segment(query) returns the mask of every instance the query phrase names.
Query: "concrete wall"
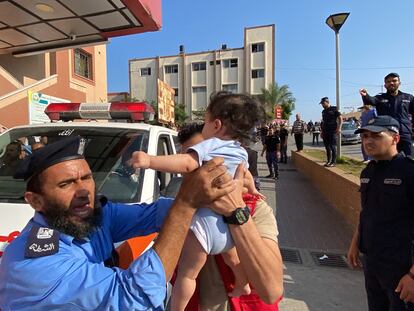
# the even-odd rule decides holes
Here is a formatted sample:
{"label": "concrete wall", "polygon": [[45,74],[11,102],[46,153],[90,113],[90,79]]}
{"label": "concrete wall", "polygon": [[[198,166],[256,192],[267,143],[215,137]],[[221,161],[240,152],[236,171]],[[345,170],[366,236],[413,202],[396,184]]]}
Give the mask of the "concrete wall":
{"label": "concrete wall", "polygon": [[292,159],[294,164],[298,171],[311,180],[312,184],[319,190],[329,203],[333,205],[349,224],[355,229],[358,223],[360,208],[359,178],[349,174],[346,174],[341,170],[337,168],[326,168],[321,164],[316,162],[317,160],[307,155],[303,152],[300,153],[292,151]]}

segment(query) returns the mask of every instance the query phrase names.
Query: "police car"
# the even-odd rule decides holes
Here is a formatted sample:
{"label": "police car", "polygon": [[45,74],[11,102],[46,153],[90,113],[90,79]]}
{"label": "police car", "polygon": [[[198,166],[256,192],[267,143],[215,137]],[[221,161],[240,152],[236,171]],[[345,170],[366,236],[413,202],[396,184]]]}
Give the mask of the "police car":
{"label": "police car", "polygon": [[[7,167],[11,163],[21,161],[13,158],[13,154],[7,151],[8,146],[23,142],[21,154],[33,152],[28,147],[53,142],[67,136],[77,135],[81,136],[81,144],[84,149],[84,155],[92,170],[96,185],[96,190],[115,202],[130,203],[144,202],[149,203],[157,199],[161,195],[174,195],[180,179],[178,175],[149,170],[133,170],[127,163],[134,151],[141,150],[153,155],[165,155],[177,153],[177,132],[164,127],[144,123],[154,115],[154,109],[146,103],[107,103],[103,104],[61,103],[55,103],[49,104],[45,112],[53,122],[43,124],[13,127],[0,135],[0,261],[5,248],[20,232],[35,212],[24,200],[25,184],[24,180],[13,179],[13,168]],[[149,237],[141,247],[145,248],[153,237]],[[108,121],[97,122],[100,118]]]}

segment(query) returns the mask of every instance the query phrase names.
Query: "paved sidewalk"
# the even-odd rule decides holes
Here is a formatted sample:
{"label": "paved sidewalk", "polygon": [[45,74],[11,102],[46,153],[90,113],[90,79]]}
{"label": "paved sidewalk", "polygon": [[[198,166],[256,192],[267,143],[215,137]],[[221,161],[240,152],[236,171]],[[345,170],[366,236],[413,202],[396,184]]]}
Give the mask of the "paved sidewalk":
{"label": "paved sidewalk", "polygon": [[[285,290],[285,296],[280,305],[280,311],[320,311],[340,311],[360,311],[367,310],[363,276],[362,271],[355,271],[348,268],[323,266],[317,264],[311,252],[317,252],[330,255],[345,255],[352,235],[352,230],[343,220],[338,212],[327,202],[313,185],[304,176],[297,172],[292,164],[279,164],[280,171],[279,180],[275,181],[269,178],[261,178],[262,191],[268,198],[269,204],[276,209],[279,232],[279,242],[281,249],[293,251],[299,255],[302,263],[295,263],[285,260],[284,282]],[[268,172],[264,157],[260,157],[261,144],[257,142],[255,149],[259,151],[259,176],[267,176]]]}

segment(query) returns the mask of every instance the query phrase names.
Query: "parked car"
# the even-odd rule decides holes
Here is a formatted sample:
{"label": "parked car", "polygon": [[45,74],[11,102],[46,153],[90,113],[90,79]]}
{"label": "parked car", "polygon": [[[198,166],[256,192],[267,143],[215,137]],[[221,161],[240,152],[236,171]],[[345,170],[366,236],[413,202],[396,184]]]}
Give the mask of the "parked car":
{"label": "parked car", "polygon": [[354,144],[361,143],[361,138],[359,134],[354,134],[355,130],[357,130],[357,126],[353,123],[349,122],[344,122],[342,123],[341,134],[341,144]]}

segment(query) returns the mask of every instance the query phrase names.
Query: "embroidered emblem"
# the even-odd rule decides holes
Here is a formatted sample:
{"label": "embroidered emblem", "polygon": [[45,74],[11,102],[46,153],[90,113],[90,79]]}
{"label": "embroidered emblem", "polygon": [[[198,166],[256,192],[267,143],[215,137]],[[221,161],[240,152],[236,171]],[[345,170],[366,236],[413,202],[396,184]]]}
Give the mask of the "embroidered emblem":
{"label": "embroidered emblem", "polygon": [[53,235],[53,229],[46,228],[42,227],[40,227],[37,233],[37,238],[40,239],[48,239],[52,237]]}
{"label": "embroidered emblem", "polygon": [[400,185],[402,184],[402,180],[401,179],[397,179],[387,178],[388,179],[384,179],[384,184],[391,185]]}
{"label": "embroidered emblem", "polygon": [[59,248],[59,232],[49,228],[36,226],[33,226],[28,236],[27,243],[26,241],[25,256],[27,258],[34,258],[47,256],[52,255],[58,252]]}
{"label": "embroidered emblem", "polygon": [[368,178],[361,178],[360,180],[361,184],[364,183],[369,183],[370,179]]}

